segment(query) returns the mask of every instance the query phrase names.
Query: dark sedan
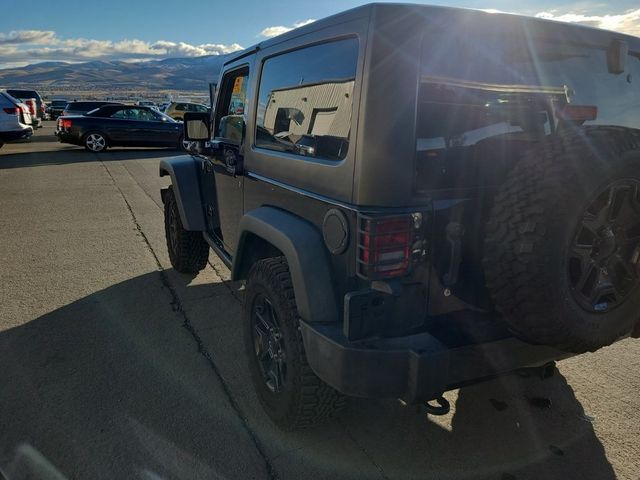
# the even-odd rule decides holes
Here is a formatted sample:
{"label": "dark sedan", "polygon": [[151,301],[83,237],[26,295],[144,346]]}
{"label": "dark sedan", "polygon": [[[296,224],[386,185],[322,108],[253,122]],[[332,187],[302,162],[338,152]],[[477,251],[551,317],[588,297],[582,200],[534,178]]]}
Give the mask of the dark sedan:
{"label": "dark sedan", "polygon": [[109,147],[118,146],[153,147],[171,147],[184,149],[183,140],[183,126],[181,122],[177,122],[162,113],[148,107],[128,105],[106,105],[82,115],[63,116],[58,119],[56,134],[60,142],[83,146],[88,150],[94,152],[100,152]]}

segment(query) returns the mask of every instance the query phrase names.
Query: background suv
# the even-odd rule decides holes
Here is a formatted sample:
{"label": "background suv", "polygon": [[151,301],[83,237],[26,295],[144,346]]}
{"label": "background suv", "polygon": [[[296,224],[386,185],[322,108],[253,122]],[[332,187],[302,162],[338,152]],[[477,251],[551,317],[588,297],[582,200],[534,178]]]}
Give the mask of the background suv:
{"label": "background suv", "polygon": [[177,120],[182,120],[186,112],[207,112],[209,108],[205,105],[195,103],[185,102],[173,102],[169,104],[164,112],[167,115]]}
{"label": "background suv", "polygon": [[46,110],[45,104],[42,97],[38,92],[34,90],[12,89],[8,89],[7,92],[10,95],[22,101],[30,99],[35,99],[36,104],[35,109],[35,117],[33,120],[33,125],[40,125],[45,116]]}

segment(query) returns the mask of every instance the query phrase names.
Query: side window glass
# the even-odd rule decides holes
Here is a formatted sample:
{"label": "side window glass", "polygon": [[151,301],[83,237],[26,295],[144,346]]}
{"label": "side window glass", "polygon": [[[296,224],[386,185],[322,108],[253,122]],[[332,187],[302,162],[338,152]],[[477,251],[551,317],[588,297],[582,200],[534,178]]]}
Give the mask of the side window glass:
{"label": "side window glass", "polygon": [[358,55],[358,39],[348,39],[305,48],[266,59],[264,63],[260,82],[256,128],[256,146],[273,150],[289,152],[305,156],[337,161],[345,158],[349,145],[353,103],[353,95]]}
{"label": "side window glass", "polygon": [[150,110],[144,109],[137,109],[138,114],[137,118],[139,119],[137,120],[148,121],[156,121],[160,119]]}
{"label": "side window glass", "polygon": [[130,119],[130,110],[128,109],[120,109],[112,114],[110,118],[121,119]]}
{"label": "side window glass", "polygon": [[220,138],[238,145],[241,144],[244,138],[245,124],[245,106],[247,101],[246,97],[249,77],[249,72],[247,68],[234,71],[226,75],[223,80],[221,93],[216,111],[216,126],[215,137]]}

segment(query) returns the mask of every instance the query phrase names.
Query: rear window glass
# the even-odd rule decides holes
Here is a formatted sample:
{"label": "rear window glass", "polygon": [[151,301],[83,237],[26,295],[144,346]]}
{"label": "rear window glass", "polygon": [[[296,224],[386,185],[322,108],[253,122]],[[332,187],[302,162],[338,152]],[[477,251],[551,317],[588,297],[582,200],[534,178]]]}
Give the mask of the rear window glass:
{"label": "rear window glass", "polygon": [[39,97],[38,93],[36,91],[22,90],[7,90],[7,94],[8,93],[14,97],[19,98],[34,98],[38,99]]}
{"label": "rear window glass", "polygon": [[[637,57],[627,56],[627,72],[622,75],[612,74],[608,72],[606,51],[603,46],[578,44],[569,38],[562,42],[527,36],[523,31],[504,33],[487,29],[472,31],[467,35],[458,35],[456,25],[451,25],[448,29],[436,30],[424,39],[422,61],[422,94],[429,98],[452,98],[458,93],[466,95],[467,100],[481,105],[486,103],[488,92],[493,92],[492,97],[494,102],[512,86],[534,87],[531,94],[537,96],[544,92],[558,101],[570,102],[574,104],[598,106],[598,123],[620,123],[638,127],[637,111],[640,101],[635,83],[628,80],[640,74],[640,62]],[[528,92],[520,92],[520,98],[524,98]]]}
{"label": "rear window glass", "polygon": [[[639,123],[637,112],[640,107],[640,99],[626,75],[615,75],[608,72],[606,51],[603,47],[528,37],[522,32],[503,32],[468,28],[468,35],[458,35],[460,26],[448,25],[439,29],[430,30],[423,43],[416,129],[417,172],[420,177],[419,184],[426,187],[474,186],[488,181],[485,177],[496,164],[497,155],[486,155],[491,151],[509,151],[513,160],[534,142],[554,132],[558,126],[556,110],[568,104],[597,107],[597,122],[624,125],[637,128]],[[640,60],[630,56],[627,62],[628,73],[635,79],[640,73]]]}
{"label": "rear window glass", "polygon": [[348,39],[305,48],[267,59],[264,63],[259,91],[257,118],[256,146],[269,149],[329,160],[342,160],[348,152],[352,112],[353,95],[358,55],[358,39]]}
{"label": "rear window glass", "polygon": [[70,111],[78,111],[87,112],[95,109],[106,104],[106,102],[74,102],[67,105],[66,109]]}
{"label": "rear window glass", "polygon": [[68,103],[67,101],[59,100],[55,100],[51,102],[51,105],[55,107],[63,107],[67,105]]}

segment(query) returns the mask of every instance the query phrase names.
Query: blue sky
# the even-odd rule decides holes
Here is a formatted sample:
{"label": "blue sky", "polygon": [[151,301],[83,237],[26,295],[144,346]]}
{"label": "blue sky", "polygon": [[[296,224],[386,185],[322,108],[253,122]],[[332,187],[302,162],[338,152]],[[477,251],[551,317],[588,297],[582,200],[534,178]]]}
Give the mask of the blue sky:
{"label": "blue sky", "polygon": [[[3,11],[17,14],[0,16],[0,68],[50,60],[85,61],[93,59],[134,60],[225,53],[245,47],[299,24],[330,15],[367,2],[352,0],[292,0],[270,1],[249,0],[230,2],[207,0],[166,1],[162,0],[112,0],[108,1],[86,0],[28,0],[28,8],[23,0],[3,0]],[[428,2],[434,4],[498,10],[585,23],[604,28],[640,35],[640,6],[637,0],[597,1],[529,0],[521,2],[502,0],[447,0]]]}

